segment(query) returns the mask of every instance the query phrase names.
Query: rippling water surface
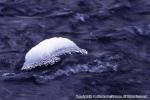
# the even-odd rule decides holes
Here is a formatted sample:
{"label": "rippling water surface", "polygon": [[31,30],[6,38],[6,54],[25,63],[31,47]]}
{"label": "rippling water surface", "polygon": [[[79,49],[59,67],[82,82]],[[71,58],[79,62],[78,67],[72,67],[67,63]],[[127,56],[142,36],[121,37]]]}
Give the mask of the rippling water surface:
{"label": "rippling water surface", "polygon": [[[150,72],[150,20],[150,0],[48,0],[50,1],[44,0],[1,0],[0,3],[0,100],[42,100],[75,100],[75,94],[97,94],[101,95],[108,94],[120,95],[125,94],[150,95],[150,78],[149,80]],[[56,36],[65,37],[71,39],[81,47],[88,50],[89,54],[85,56],[76,54],[73,56],[65,55],[62,61],[52,66],[43,66],[31,71],[19,71],[23,64],[25,55],[28,50],[43,40],[49,38]]]}

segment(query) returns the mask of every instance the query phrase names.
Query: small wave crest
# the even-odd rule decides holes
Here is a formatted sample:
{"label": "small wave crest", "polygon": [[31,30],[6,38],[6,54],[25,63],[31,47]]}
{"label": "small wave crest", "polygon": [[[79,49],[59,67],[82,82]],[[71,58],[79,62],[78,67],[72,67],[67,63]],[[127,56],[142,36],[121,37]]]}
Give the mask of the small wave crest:
{"label": "small wave crest", "polygon": [[37,83],[44,83],[48,81],[49,80],[51,80],[61,76],[66,76],[64,75],[68,76],[73,74],[84,73],[99,73],[110,70],[117,71],[118,65],[117,63],[107,62],[103,62],[97,59],[93,61],[88,63],[89,64],[82,64],[68,65],[60,69],[58,69],[52,72],[47,71],[47,70],[37,74],[38,73],[29,72],[31,73],[16,73],[18,74],[14,73],[3,73],[1,76],[2,79],[5,80],[21,80],[34,78]]}
{"label": "small wave crest", "polygon": [[40,82],[44,80],[51,80],[57,78],[57,77],[66,75],[67,76],[74,74],[86,72],[89,73],[99,73],[110,70],[117,71],[117,69],[118,65],[116,63],[104,62],[103,62],[99,60],[94,60],[93,62],[86,64],[79,64],[71,66],[67,66],[61,69],[59,69],[49,75],[44,75],[40,76],[42,75],[38,75],[36,76],[35,74],[36,80],[36,81]]}

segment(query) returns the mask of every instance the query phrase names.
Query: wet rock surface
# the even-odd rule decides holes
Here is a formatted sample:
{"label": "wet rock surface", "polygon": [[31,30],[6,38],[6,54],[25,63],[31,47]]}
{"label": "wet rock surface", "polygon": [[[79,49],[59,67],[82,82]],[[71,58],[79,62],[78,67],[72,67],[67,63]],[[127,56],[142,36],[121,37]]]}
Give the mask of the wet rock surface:
{"label": "wet rock surface", "polygon": [[[150,59],[149,61],[150,53],[150,0],[48,0],[29,0],[31,1],[23,0],[1,0],[0,3],[0,100],[41,100],[76,100],[75,96],[78,94],[111,94],[118,95],[125,94],[150,95],[150,78],[149,80],[150,72]],[[62,61],[53,66],[43,66],[28,72],[19,71],[23,64],[25,55],[28,50],[43,40],[55,36],[65,37],[72,40],[81,47],[87,49],[89,53],[87,56],[76,55],[72,56],[66,55]]]}

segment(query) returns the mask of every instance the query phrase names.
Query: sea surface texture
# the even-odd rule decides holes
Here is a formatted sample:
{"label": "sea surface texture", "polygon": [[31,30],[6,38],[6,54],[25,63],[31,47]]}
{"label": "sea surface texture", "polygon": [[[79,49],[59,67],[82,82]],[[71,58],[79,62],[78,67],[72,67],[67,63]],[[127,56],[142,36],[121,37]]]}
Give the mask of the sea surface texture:
{"label": "sea surface texture", "polygon": [[[90,94],[91,95],[121,95],[125,94],[134,95],[146,95],[150,97],[150,0],[0,0],[0,100],[77,100],[76,95]],[[20,70],[25,60],[25,54],[34,46],[45,39],[51,38],[54,37],[64,37],[72,40],[80,47],[85,49],[88,51],[88,55],[72,54],[74,55],[63,55],[61,61],[52,66],[42,66],[30,71],[22,71]],[[141,98],[140,100],[147,100]],[[122,100],[121,98],[116,100]],[[137,100],[136,98],[131,100]],[[86,99],[78,99],[82,100]]]}

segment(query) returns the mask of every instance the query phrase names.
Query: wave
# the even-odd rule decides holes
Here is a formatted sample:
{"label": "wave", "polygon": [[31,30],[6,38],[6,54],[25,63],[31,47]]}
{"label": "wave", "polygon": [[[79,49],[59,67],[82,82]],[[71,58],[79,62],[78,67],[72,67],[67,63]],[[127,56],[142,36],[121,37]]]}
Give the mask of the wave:
{"label": "wave", "polygon": [[15,81],[22,80],[33,79],[38,83],[44,83],[48,81],[48,80],[52,80],[59,77],[64,76],[69,76],[74,74],[85,73],[101,73],[107,71],[114,70],[112,71],[117,71],[118,67],[118,64],[116,63],[108,62],[104,62],[97,59],[93,61],[86,64],[81,64],[69,65],[65,66],[62,68],[56,69],[55,71],[51,72],[47,70],[41,72],[35,73],[31,71],[32,72],[27,72],[15,73],[11,73],[7,72],[2,74],[1,77],[2,80],[9,81]]}

